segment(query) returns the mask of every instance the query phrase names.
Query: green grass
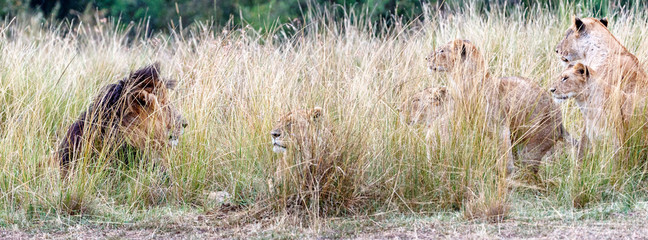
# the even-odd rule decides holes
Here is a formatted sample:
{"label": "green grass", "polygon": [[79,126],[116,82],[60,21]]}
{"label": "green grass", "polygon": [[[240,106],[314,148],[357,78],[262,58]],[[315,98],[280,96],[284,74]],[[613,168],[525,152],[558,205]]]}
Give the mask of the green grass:
{"label": "green grass", "polygon": [[[452,215],[454,220],[481,219],[497,212],[514,219],[545,219],[547,214],[560,219],[603,218],[611,213],[630,212],[636,204],[646,200],[645,161],[636,146],[629,144],[630,161],[618,161],[605,146],[598,147],[578,166],[573,149],[562,144],[541,168],[537,180],[524,174],[508,179],[504,177],[497,139],[485,127],[484,110],[472,105],[453,116],[453,137],[436,145],[430,144],[422,127],[403,125],[395,108],[410,95],[427,87],[447,83],[446,75],[427,73],[424,58],[431,50],[455,38],[469,39],[482,51],[494,76],[518,75],[531,78],[545,88],[563,70],[553,49],[569,25],[570,14],[589,15],[565,4],[557,14],[541,9],[480,14],[470,10],[428,14],[419,22],[397,24],[378,34],[360,15],[348,14],[346,21],[332,22],[323,14],[314,12],[312,21],[295,37],[284,37],[280,29],[269,35],[260,35],[250,28],[223,31],[198,23],[182,32],[141,37],[139,28],[115,29],[113,25],[97,24],[70,25],[49,23],[37,17],[23,17],[0,24],[0,180],[0,227],[34,229],[39,228],[64,229],[67,225],[143,226],[171,215],[180,218],[222,211],[205,197],[207,192],[226,191],[232,196],[232,207],[248,214],[234,221],[247,222],[284,216],[288,219],[308,220],[306,226],[317,226],[335,217],[400,216],[427,216]],[[163,174],[145,159],[127,166],[111,164],[111,156],[88,159],[68,184],[60,180],[53,153],[67,128],[87,106],[101,87],[124,77],[131,71],[156,61],[161,62],[163,75],[179,80],[179,85],[172,97],[190,123],[178,146],[168,152],[169,169]],[[331,196],[299,211],[293,211],[283,202],[300,192],[292,188],[279,195],[267,183],[273,178],[281,156],[272,152],[269,133],[277,119],[288,110],[321,106],[337,137],[335,143],[342,153],[335,187],[327,193]],[[648,57],[648,41],[644,39],[648,17],[641,11],[611,14],[610,27],[613,34],[644,62]],[[579,135],[582,124],[580,113],[572,102],[562,107],[566,128],[574,135]]]}

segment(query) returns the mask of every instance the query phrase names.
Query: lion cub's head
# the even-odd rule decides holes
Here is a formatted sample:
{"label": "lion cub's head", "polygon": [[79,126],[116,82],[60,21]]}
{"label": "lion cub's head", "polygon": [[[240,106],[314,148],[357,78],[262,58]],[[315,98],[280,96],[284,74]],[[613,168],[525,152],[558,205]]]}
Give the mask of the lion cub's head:
{"label": "lion cub's head", "polygon": [[573,64],[575,65],[570,65],[561,73],[559,77],[551,86],[549,90],[554,98],[557,102],[561,102],[568,99],[578,97],[586,89],[587,85],[590,81],[591,71],[588,67],[580,63]]}
{"label": "lion cub's head", "polygon": [[566,31],[564,38],[559,42],[555,49],[555,52],[560,55],[560,59],[565,65],[582,59],[585,57],[585,52],[590,46],[591,43],[588,38],[594,33],[609,34],[607,27],[608,22],[606,18],[597,19],[593,18],[585,18],[581,19],[574,16],[572,24]]}
{"label": "lion cub's head", "polygon": [[446,107],[448,103],[449,97],[446,87],[431,87],[415,94],[401,104],[398,110],[400,111],[401,120],[408,124],[417,124],[424,123],[429,125],[435,120],[448,113]]}
{"label": "lion cub's head", "polygon": [[485,66],[483,58],[476,46],[467,40],[456,39],[436,49],[430,54],[426,58],[429,70],[438,72],[455,71],[461,68],[467,69],[469,70],[477,68],[482,68]]}
{"label": "lion cub's head", "polygon": [[[315,107],[312,109],[303,109],[289,112],[280,118],[270,133],[272,138],[273,147],[273,151],[279,153],[284,153],[288,148],[292,148],[298,146],[304,146],[310,144],[314,144],[315,139],[322,129],[323,115],[323,109],[319,107]],[[312,141],[314,143],[308,143]]]}

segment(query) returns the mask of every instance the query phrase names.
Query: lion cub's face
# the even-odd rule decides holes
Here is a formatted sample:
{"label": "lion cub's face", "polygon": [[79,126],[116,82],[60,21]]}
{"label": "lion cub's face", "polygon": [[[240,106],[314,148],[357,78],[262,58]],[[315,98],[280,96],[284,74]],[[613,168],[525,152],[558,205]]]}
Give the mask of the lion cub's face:
{"label": "lion cub's face", "polygon": [[273,151],[279,153],[283,153],[290,147],[294,146],[307,137],[307,135],[316,133],[313,128],[315,124],[320,124],[323,113],[323,109],[319,107],[314,107],[316,108],[305,110],[303,109],[290,112],[280,118],[270,134],[272,138],[273,147]]}
{"label": "lion cub's face", "polygon": [[607,19],[603,18],[602,19],[588,18],[581,19],[579,18],[574,18],[571,26],[567,30],[563,39],[558,44],[556,47],[555,52],[560,55],[561,61],[566,64],[583,59],[586,51],[590,44],[588,37],[591,32],[596,31],[607,31]]}
{"label": "lion cub's face", "polygon": [[472,46],[469,40],[456,39],[434,50],[430,55],[426,57],[428,63],[428,67],[430,71],[435,71],[440,72],[451,71],[455,69],[458,60],[466,59],[468,53],[467,49],[473,50],[467,46]]}
{"label": "lion cub's face", "polygon": [[405,121],[408,124],[429,123],[446,114],[445,104],[446,104],[448,96],[446,87],[430,87],[414,95],[404,102],[401,105],[399,109],[401,115],[401,119]]}
{"label": "lion cub's face", "polygon": [[578,64],[568,66],[560,75],[558,79],[552,84],[549,90],[554,98],[557,102],[561,102],[570,98],[577,97],[580,93],[584,91],[589,81],[590,75],[590,71],[587,66],[580,63],[576,63]]}
{"label": "lion cub's face", "polygon": [[123,125],[126,129],[124,130],[129,141],[133,145],[142,148],[150,146],[159,148],[169,146],[176,146],[188,123],[177,108],[170,99],[170,91],[175,87],[175,82],[170,80],[164,80],[159,77],[157,73],[157,65],[147,69],[143,69],[136,72],[130,77],[127,87],[127,107],[124,114]]}

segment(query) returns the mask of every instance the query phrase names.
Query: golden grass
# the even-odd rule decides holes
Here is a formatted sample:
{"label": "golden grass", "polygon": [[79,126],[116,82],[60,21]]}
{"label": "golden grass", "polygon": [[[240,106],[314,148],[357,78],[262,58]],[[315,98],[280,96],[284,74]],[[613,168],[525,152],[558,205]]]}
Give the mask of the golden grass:
{"label": "golden grass", "polygon": [[[467,218],[483,217],[499,220],[513,210],[506,205],[512,191],[539,190],[538,196],[558,206],[583,207],[596,201],[637,198],[644,170],[613,171],[605,151],[595,154],[580,167],[576,167],[575,154],[563,145],[540,172],[540,183],[528,188],[520,187],[525,178],[505,179],[496,139],[483,128],[485,123],[464,113],[456,114],[452,138],[434,147],[425,140],[425,129],[400,123],[396,109],[403,100],[425,87],[446,84],[445,75],[427,73],[424,58],[433,48],[456,38],[469,39],[483,51],[493,76],[515,75],[529,77],[544,87],[563,69],[553,47],[562,37],[572,13],[588,15],[565,4],[560,12],[552,13],[538,8],[525,14],[518,10],[478,14],[471,7],[464,11],[436,13],[432,10],[419,21],[411,23],[398,22],[381,33],[361,15],[350,13],[340,21],[332,22],[325,13],[309,12],[310,21],[293,37],[286,37],[282,27],[265,36],[247,27],[226,30],[199,23],[188,29],[144,37],[141,25],[119,28],[111,24],[51,24],[38,17],[22,17],[0,24],[0,148],[0,223],[26,223],[39,218],[77,214],[108,216],[161,204],[200,207],[204,192],[225,191],[231,194],[236,204],[277,212],[288,211],[279,202],[288,195],[276,195],[267,182],[274,176],[280,156],[272,152],[269,133],[276,119],[289,110],[318,106],[323,107],[337,135],[343,158],[340,170],[347,179],[345,185],[334,188],[332,197],[318,203],[316,208],[332,215],[363,214],[377,211],[426,212],[442,210],[463,210]],[[90,159],[71,183],[63,185],[58,176],[58,168],[52,154],[66,129],[87,106],[101,87],[124,77],[131,71],[156,61],[161,62],[163,75],[179,80],[178,89],[172,96],[190,123],[178,147],[169,152],[169,181],[162,181],[161,174],[145,162],[126,167],[102,164],[102,159]],[[648,56],[647,17],[643,13],[611,15],[611,32],[644,63]],[[582,125],[579,111],[571,103],[562,106],[566,127],[575,136]]]}

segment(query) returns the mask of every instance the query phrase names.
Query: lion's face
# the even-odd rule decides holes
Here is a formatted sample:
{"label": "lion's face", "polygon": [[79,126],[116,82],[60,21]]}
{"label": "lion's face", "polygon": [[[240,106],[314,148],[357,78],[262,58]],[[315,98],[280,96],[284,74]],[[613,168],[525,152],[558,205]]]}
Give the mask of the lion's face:
{"label": "lion's face", "polygon": [[585,51],[588,49],[590,33],[596,31],[606,31],[607,21],[605,18],[601,19],[589,18],[579,19],[581,18],[574,18],[571,26],[566,30],[564,38],[557,44],[555,51],[559,55],[561,60],[564,64],[568,64],[572,62],[582,60],[585,56]]}
{"label": "lion's face", "polygon": [[170,91],[174,88],[175,82],[159,78],[156,69],[146,69],[147,72],[137,71],[130,77],[128,85],[128,90],[126,95],[127,105],[122,123],[125,128],[125,132],[128,140],[132,145],[142,148],[149,146],[160,148],[170,146],[176,146],[188,123],[177,108],[170,99]]}
{"label": "lion's face", "polygon": [[431,71],[444,72],[453,69],[456,59],[456,54],[454,54],[454,41],[447,44],[436,49],[425,58],[428,64],[428,69]]}
{"label": "lion's face", "polygon": [[568,66],[560,75],[558,79],[552,84],[549,90],[554,98],[557,102],[561,102],[570,98],[577,97],[586,87],[589,80],[590,75],[590,71],[587,66],[580,63],[576,63],[578,64]]}
{"label": "lion's face", "polygon": [[476,48],[467,40],[456,39],[434,50],[431,54],[426,57],[428,63],[428,67],[430,71],[444,72],[453,70],[457,67],[458,61],[462,61],[471,58],[473,54],[475,54]]}
{"label": "lion's face", "polygon": [[308,134],[314,134],[313,127],[321,122],[323,113],[322,108],[316,106],[315,108],[306,110],[303,109],[290,112],[280,118],[270,133],[273,145],[273,151],[279,153],[284,153],[288,148],[297,144]]}
{"label": "lion's face", "polygon": [[401,119],[405,121],[408,124],[429,123],[443,116],[446,112],[445,104],[446,104],[448,96],[446,87],[431,87],[433,88],[428,88],[416,94],[401,104],[399,108]]}

